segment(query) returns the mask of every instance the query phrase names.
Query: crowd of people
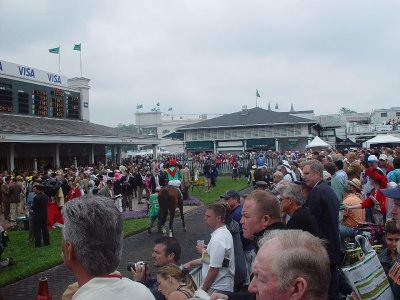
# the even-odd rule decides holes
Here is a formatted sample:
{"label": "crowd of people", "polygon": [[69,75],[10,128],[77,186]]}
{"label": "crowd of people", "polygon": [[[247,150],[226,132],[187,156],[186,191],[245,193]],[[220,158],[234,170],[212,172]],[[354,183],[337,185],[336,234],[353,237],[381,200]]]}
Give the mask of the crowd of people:
{"label": "crowd of people", "polygon": [[[367,222],[385,229],[383,238],[385,249],[378,254],[397,300],[400,296],[400,259],[398,253],[400,234],[400,149],[383,148],[373,149],[329,150],[279,153],[268,151],[233,155],[201,154],[189,156],[178,156],[161,159],[141,158],[113,167],[101,165],[63,170],[47,170],[42,173],[12,173],[4,171],[0,178],[2,211],[11,222],[28,209],[31,214],[32,234],[36,247],[49,244],[47,227],[64,222],[62,247],[65,265],[73,271],[78,281],[68,288],[65,295],[73,295],[74,299],[94,299],[99,297],[99,286],[104,287],[105,294],[123,298],[130,293],[140,294],[145,299],[190,299],[199,291],[204,291],[213,299],[338,299],[352,290],[340,280],[339,272],[348,243],[353,242],[359,227]],[[188,197],[189,187],[202,175],[205,179],[205,192],[209,191],[216,181],[213,177],[223,163],[230,163],[233,181],[244,175],[255,190],[243,198],[236,190],[230,190],[221,196],[222,201],[206,206],[203,223],[213,231],[208,242],[198,241],[195,251],[199,253],[199,258],[178,265],[182,249],[175,238],[165,237],[156,240],[152,255],[154,265],[158,270],[152,277],[145,263],[137,263],[130,266],[133,280],[123,279],[116,270],[120,259],[122,243],[121,211],[132,210],[133,198],[140,204],[147,198],[150,203],[150,217],[149,232],[159,216],[157,205],[157,193],[162,185],[178,183],[183,198]],[[195,287],[187,271],[201,265],[202,285]],[[94,257],[102,257],[101,266],[87,258],[87,253]],[[116,195],[122,195],[121,207],[106,199],[116,199]],[[47,206],[55,207],[54,216],[49,218]],[[79,239],[70,233],[79,232]],[[96,221],[104,225],[99,229]],[[89,210],[97,213],[86,214]]]}

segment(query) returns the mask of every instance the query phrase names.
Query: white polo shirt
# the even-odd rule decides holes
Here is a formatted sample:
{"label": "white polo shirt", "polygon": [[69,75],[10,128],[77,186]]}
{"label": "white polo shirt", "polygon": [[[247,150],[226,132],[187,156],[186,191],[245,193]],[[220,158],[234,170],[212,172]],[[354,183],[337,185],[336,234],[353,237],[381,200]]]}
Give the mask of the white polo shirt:
{"label": "white polo shirt", "polygon": [[[73,295],[72,300],[117,300],[130,299],[153,300],[155,299],[153,295],[147,287],[139,283],[124,277],[120,278],[95,277],[89,281],[79,288],[77,292]],[[115,272],[111,274],[119,274],[119,272]]]}
{"label": "white polo shirt", "polygon": [[[209,263],[203,261],[202,268],[202,276],[204,281],[207,275],[209,267],[219,268],[219,271],[215,280],[212,284],[210,288],[223,291],[228,291],[233,292],[234,284],[235,265],[234,252],[234,248],[232,236],[228,229],[224,225],[215,230],[211,235],[211,239],[207,247],[206,251],[209,256]],[[224,258],[229,259],[230,262],[228,267],[222,267]]]}

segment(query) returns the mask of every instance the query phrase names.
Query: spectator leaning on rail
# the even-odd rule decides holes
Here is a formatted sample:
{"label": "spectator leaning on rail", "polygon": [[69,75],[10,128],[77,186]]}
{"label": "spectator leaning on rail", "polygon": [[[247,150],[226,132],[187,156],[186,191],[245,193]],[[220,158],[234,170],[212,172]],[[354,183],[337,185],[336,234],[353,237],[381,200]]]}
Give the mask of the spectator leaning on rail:
{"label": "spectator leaning on rail", "polygon": [[65,221],[62,238],[62,253],[65,266],[73,272],[77,281],[79,288],[72,297],[73,300],[110,299],[130,299],[133,297],[137,299],[154,299],[154,297],[148,289],[143,285],[123,277],[116,270],[120,262],[122,251],[123,236],[122,217],[112,201],[109,201],[103,197],[95,195],[88,194],[78,199],[67,203],[63,209],[63,216]]}
{"label": "spectator leaning on rail", "polygon": [[201,288],[210,294],[214,292],[226,293],[233,292],[234,286],[235,262],[234,255],[234,245],[232,237],[224,222],[225,222],[226,208],[222,205],[217,203],[208,206],[204,217],[204,222],[213,230],[210,241],[208,245],[198,245],[197,250],[202,252],[202,257],[198,259],[190,261],[183,266],[187,269],[189,269],[198,265],[202,265],[202,270],[203,284]]}

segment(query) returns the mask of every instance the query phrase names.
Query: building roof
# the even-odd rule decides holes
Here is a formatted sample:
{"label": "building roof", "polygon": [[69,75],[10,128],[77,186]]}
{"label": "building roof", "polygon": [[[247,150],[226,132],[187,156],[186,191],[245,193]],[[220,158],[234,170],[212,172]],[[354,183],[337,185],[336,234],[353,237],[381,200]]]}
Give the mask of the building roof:
{"label": "building roof", "polygon": [[222,116],[178,128],[177,131],[183,131],[191,129],[209,128],[228,127],[256,126],[265,125],[287,124],[308,123],[317,123],[313,120],[304,118],[291,115],[291,112],[278,112],[270,110],[266,110],[258,107],[229,114],[227,114]]}
{"label": "building roof", "polygon": [[140,140],[150,140],[159,142],[159,139],[139,134],[133,134],[119,130],[115,128],[105,126],[85,121],[64,119],[17,115],[15,114],[0,113],[0,135],[7,136],[23,135],[48,136],[72,136],[79,140],[85,140],[86,137],[91,137],[95,136],[99,137],[103,140],[108,140],[105,138],[109,137],[121,139]]}

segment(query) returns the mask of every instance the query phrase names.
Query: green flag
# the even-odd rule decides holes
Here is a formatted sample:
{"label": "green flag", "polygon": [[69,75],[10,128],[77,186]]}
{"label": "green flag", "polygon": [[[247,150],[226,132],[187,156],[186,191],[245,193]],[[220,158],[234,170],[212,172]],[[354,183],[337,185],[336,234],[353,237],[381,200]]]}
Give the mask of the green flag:
{"label": "green flag", "polygon": [[56,47],[58,48],[53,48],[49,49],[49,53],[58,54],[59,54],[60,48],[61,47]]}
{"label": "green flag", "polygon": [[136,109],[140,109],[143,108],[143,105],[139,105],[139,103],[136,108]]}
{"label": "green flag", "polygon": [[257,89],[256,90],[256,97],[260,97],[260,95]]}
{"label": "green flag", "polygon": [[158,102],[157,101],[156,106],[160,106],[160,103]]}
{"label": "green flag", "polygon": [[75,44],[73,50],[81,51],[81,43],[79,44]]}
{"label": "green flag", "polygon": [[172,111],[172,107],[171,107],[167,109],[169,110],[167,111]]}

